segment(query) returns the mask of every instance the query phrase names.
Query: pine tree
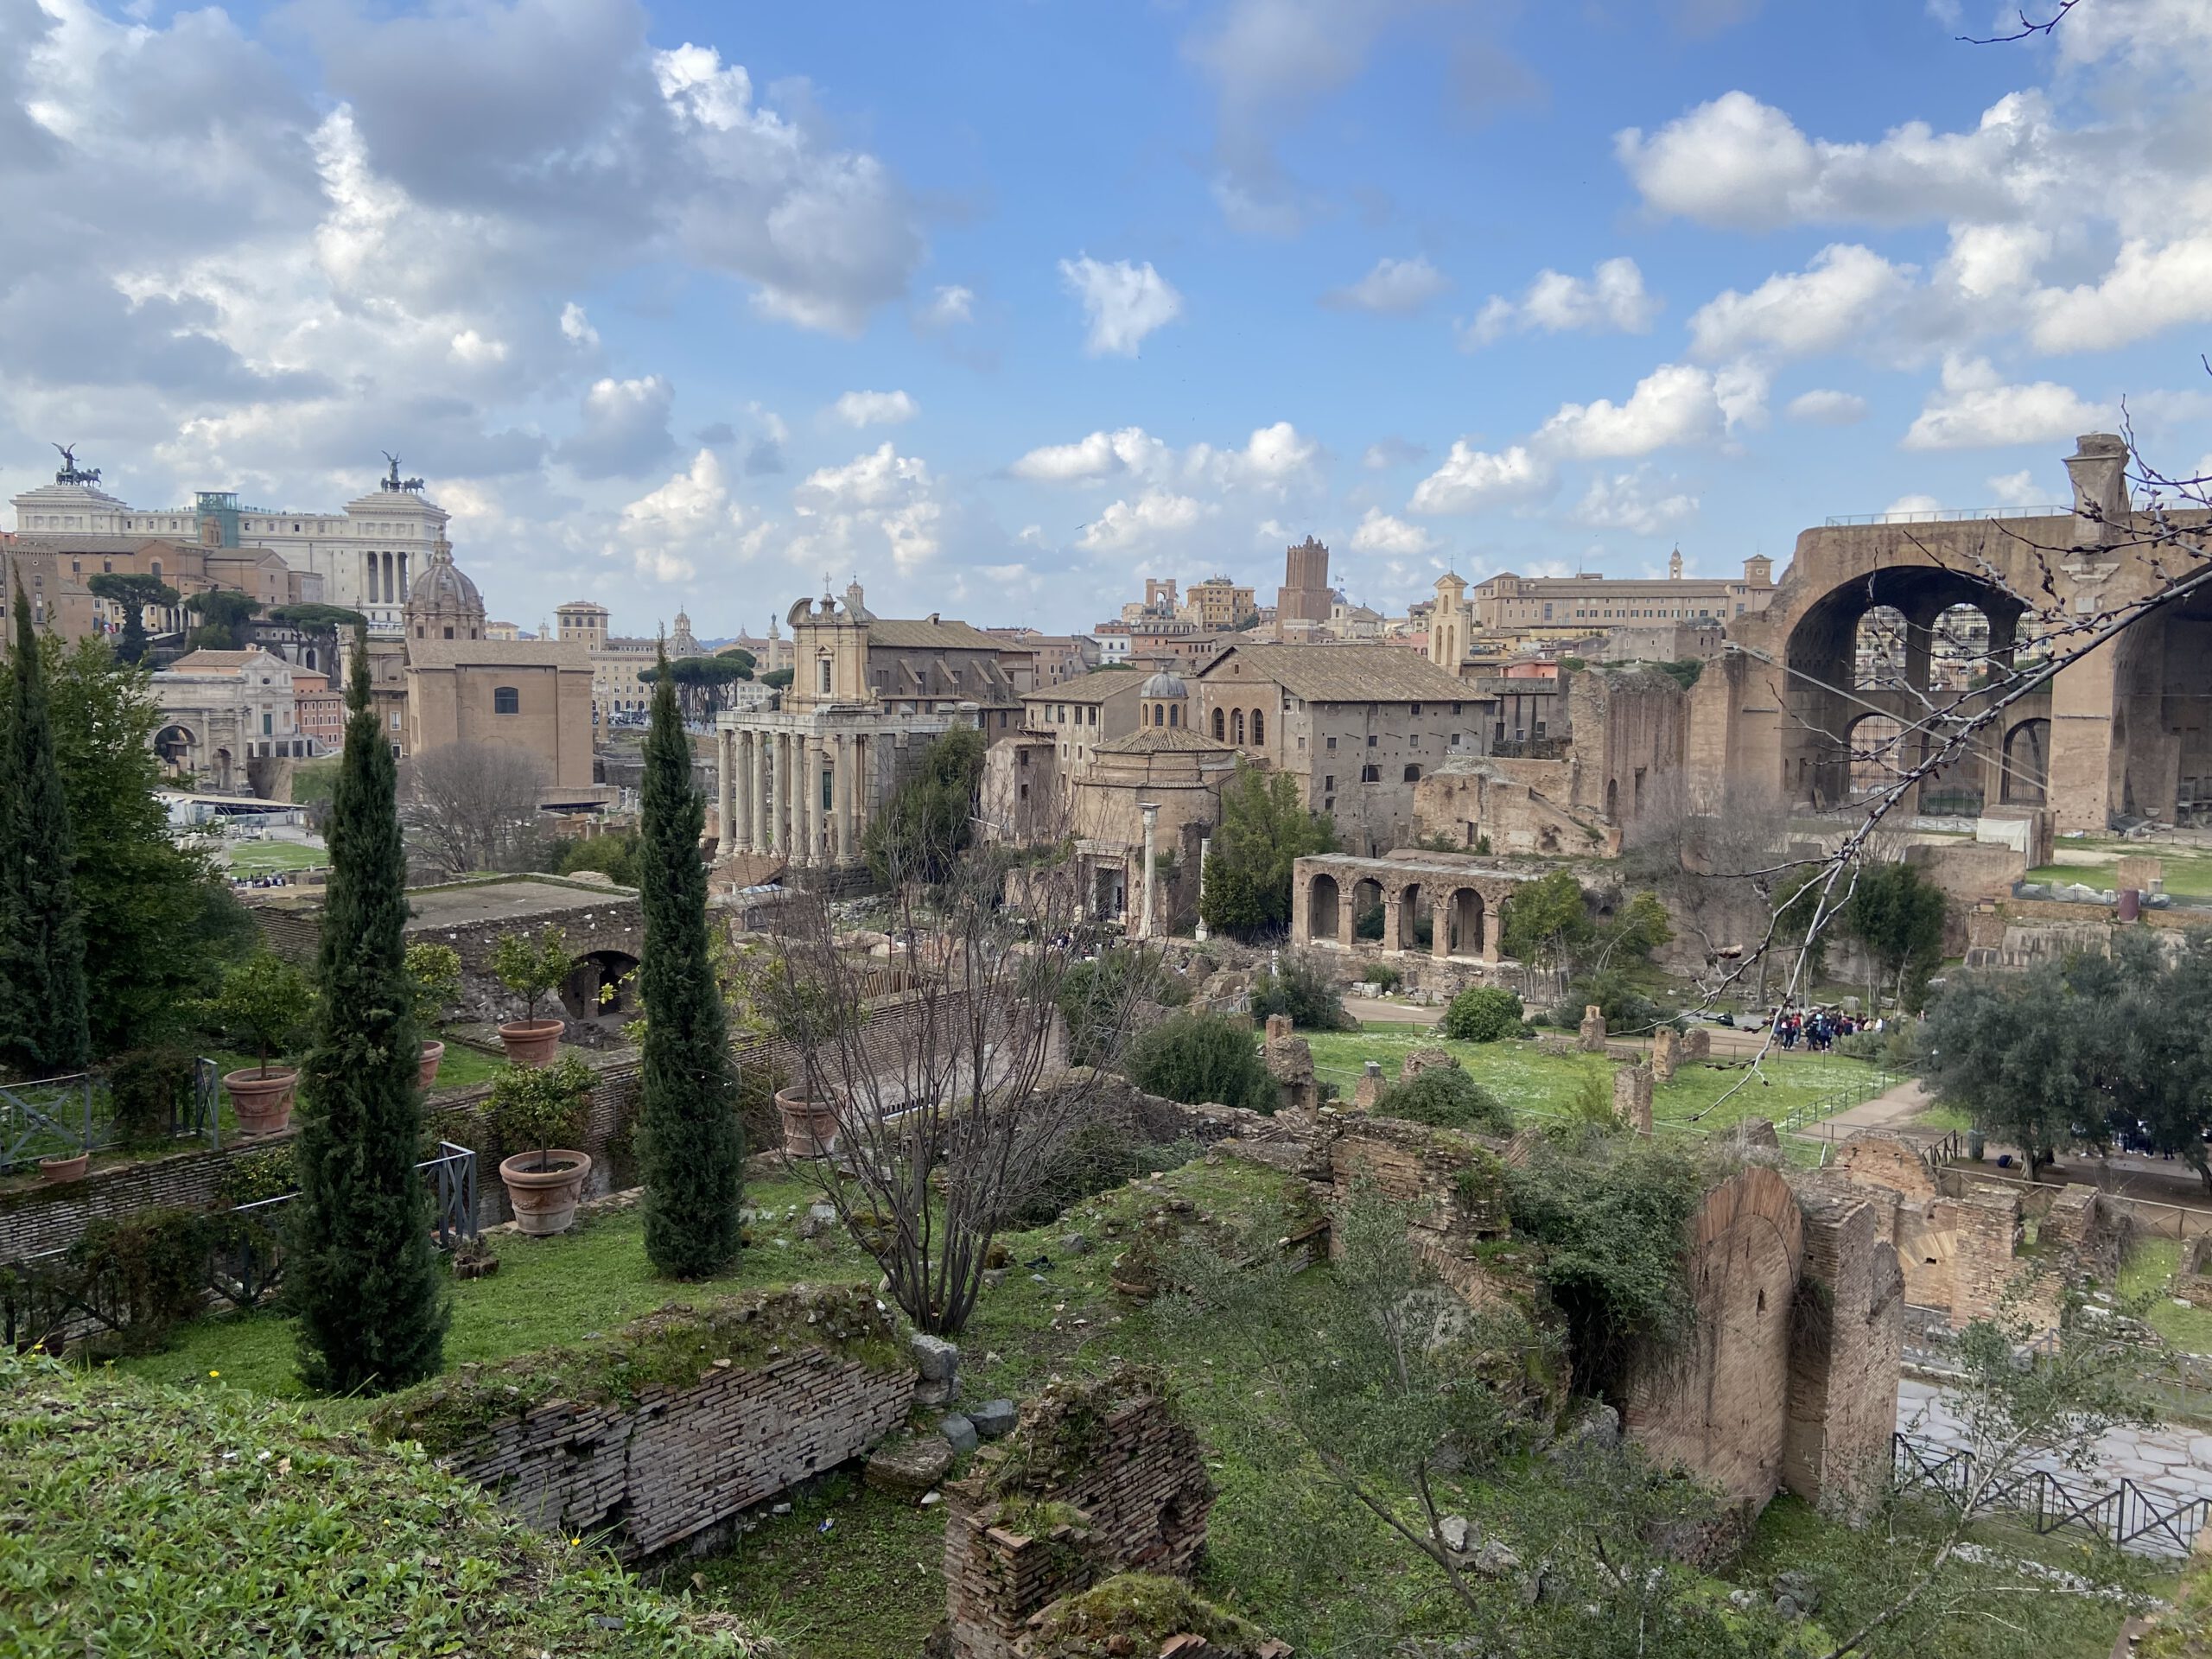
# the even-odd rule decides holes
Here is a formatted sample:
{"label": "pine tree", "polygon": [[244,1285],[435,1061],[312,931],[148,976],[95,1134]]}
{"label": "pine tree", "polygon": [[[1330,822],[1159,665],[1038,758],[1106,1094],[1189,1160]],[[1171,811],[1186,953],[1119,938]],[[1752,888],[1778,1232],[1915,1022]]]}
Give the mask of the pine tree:
{"label": "pine tree", "polygon": [[725,1010],[709,948],[705,872],[697,852],[703,825],[703,800],[691,782],[693,758],[664,651],[655,680],[651,728],[645,745],[639,861],[644,922],[640,990],[645,1013],[639,1141],[645,1187],[645,1243],[655,1271],[681,1279],[706,1276],[726,1268],[739,1249],[744,1139],[736,1108]]}
{"label": "pine tree", "polygon": [[320,953],[315,1040],[302,1071],[302,1122],[294,1151],[297,1182],[287,1287],[297,1319],[302,1373],[312,1385],[337,1394],[396,1389],[436,1372],[449,1312],[431,1240],[429,1194],[416,1170],[423,1128],[417,1035],[404,964],[405,855],[397,809],[395,760],[370,702],[365,630],[356,635],[348,698],[350,715],[327,831],[331,866]]}
{"label": "pine tree", "polygon": [[0,757],[0,1060],[24,1072],[48,1074],[79,1070],[89,1060],[84,926],[73,882],[73,841],[62,779],[56,763],[48,694],[29,601],[19,580],[14,595],[15,646],[10,664],[4,755]]}

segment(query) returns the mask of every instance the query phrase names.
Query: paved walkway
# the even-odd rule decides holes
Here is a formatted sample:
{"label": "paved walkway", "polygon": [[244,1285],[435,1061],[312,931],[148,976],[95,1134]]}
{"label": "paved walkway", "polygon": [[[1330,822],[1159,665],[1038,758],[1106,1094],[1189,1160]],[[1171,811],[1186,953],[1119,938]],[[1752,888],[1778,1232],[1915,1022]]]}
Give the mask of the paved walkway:
{"label": "paved walkway", "polygon": [[1348,994],[1344,999],[1346,1012],[1361,1022],[1391,1023],[1433,1027],[1440,1022],[1445,1011],[1443,1006],[1428,1006],[1383,1000]]}
{"label": "paved walkway", "polygon": [[[2123,1476],[2161,1497],[2178,1501],[2212,1497],[2212,1433],[2175,1424],[2159,1424],[2147,1429],[2114,1427],[2098,1439],[2089,1470],[2077,1471],[2063,1469],[2053,1459],[2033,1460],[2074,1487],[2109,1485]],[[1897,1432],[1952,1449],[1966,1449],[1968,1437],[1943,1401],[1940,1385],[1909,1376],[1900,1379]]]}

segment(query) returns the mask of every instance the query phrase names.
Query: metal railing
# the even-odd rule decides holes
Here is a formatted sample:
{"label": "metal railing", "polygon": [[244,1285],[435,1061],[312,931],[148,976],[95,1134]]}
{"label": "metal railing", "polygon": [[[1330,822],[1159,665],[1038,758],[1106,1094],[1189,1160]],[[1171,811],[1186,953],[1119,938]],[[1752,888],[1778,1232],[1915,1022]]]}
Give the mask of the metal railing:
{"label": "metal railing", "polygon": [[[115,1115],[111,1086],[105,1075],[90,1071],[0,1085],[0,1175],[47,1158],[65,1158],[114,1147],[125,1138]],[[162,1133],[166,1139],[205,1139],[219,1148],[219,1076],[214,1062],[203,1057],[194,1060],[192,1086],[173,1098],[168,1122]]]}
{"label": "metal railing", "polygon": [[2124,1475],[2111,1485],[2069,1481],[2046,1470],[2033,1469],[1977,1491],[1973,1451],[1895,1432],[1892,1437],[1892,1480],[1898,1491],[1929,1491],[1970,1520],[2000,1510],[2025,1521],[2037,1535],[2048,1535],[2069,1527],[2083,1529],[2122,1548],[2163,1556],[2187,1556],[2212,1510],[2212,1497],[2181,1497],[2145,1486]]}
{"label": "metal railing", "polygon": [[[69,1341],[96,1332],[123,1332],[134,1319],[128,1287],[83,1271],[76,1246],[26,1255],[0,1266],[0,1338],[12,1349],[41,1341]],[[293,1192],[212,1212],[204,1287],[213,1304],[244,1310],[266,1304],[283,1282],[285,1254],[283,1217],[298,1195]],[[437,1154],[415,1166],[431,1189],[433,1231],[441,1249],[477,1236],[477,1154],[473,1149],[442,1140]]]}
{"label": "metal railing", "polygon": [[1929,522],[1948,522],[2071,515],[2073,509],[2068,505],[2046,505],[2014,507],[1986,507],[1966,509],[1940,509],[1827,516],[1824,520],[1824,527]]}
{"label": "metal railing", "polygon": [[1812,1101],[1789,1109],[1775,1123],[1777,1133],[1787,1134],[1876,1098],[1908,1079],[1910,1073],[1893,1072],[1885,1068],[1878,1070],[1872,1077],[1845,1086]]}

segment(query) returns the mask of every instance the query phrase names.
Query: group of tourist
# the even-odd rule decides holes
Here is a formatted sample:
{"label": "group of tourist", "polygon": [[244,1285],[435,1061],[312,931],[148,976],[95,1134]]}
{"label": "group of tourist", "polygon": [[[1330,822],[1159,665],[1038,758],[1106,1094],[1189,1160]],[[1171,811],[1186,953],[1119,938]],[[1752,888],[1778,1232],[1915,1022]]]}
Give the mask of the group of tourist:
{"label": "group of tourist", "polygon": [[1777,1039],[1785,1051],[1795,1051],[1802,1042],[1809,1052],[1827,1052],[1833,1048],[1835,1039],[1864,1030],[1880,1030],[1881,1020],[1863,1020],[1841,1010],[1822,1007],[1800,1011],[1784,1007],[1775,1009],[1771,1024]]}

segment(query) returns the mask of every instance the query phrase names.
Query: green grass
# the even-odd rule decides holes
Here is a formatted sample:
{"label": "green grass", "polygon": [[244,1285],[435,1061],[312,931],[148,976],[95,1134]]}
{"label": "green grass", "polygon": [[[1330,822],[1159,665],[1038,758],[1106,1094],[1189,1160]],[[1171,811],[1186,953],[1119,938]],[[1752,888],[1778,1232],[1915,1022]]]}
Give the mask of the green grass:
{"label": "green grass", "polygon": [[2077,841],[2061,841],[2057,849],[2096,855],[2093,861],[2054,863],[2027,871],[2025,880],[2041,883],[2081,883],[2101,890],[2117,887],[2118,860],[2121,855],[2157,857],[2162,867],[2162,889],[2178,899],[2212,899],[2212,851],[2154,846],[2104,837],[2084,837]]}
{"label": "green grass", "polygon": [[2115,1289],[2123,1299],[2153,1294],[2145,1319],[2162,1338],[2187,1352],[2212,1355],[2212,1311],[2178,1302],[2168,1288],[2179,1267],[2181,1247],[2177,1241],[2144,1237],[2131,1250],[2118,1276]]}
{"label": "green grass", "polygon": [[285,1656],[398,1652],[522,1659],[550,1653],[640,1659],[754,1651],[739,1633],[645,1587],[597,1553],[532,1531],[474,1484],[442,1472],[422,1454],[372,1446],[285,1408],[238,1395],[168,1389],[0,1352],[0,1650],[14,1659],[78,1659],[93,1652],[144,1659],[280,1659]]}
{"label": "green grass", "polygon": [[[758,1182],[747,1190],[748,1205],[768,1213],[753,1225],[755,1242],[727,1275],[679,1285],[652,1276],[644,1254],[642,1218],[633,1210],[587,1219],[567,1235],[538,1240],[505,1231],[489,1236],[501,1265],[493,1275],[453,1285],[453,1318],[444,1349],[448,1365],[500,1359],[603,1332],[674,1300],[793,1282],[874,1282],[877,1270],[840,1234],[827,1241],[803,1242],[788,1211],[796,1205],[802,1218],[812,1192],[797,1181]],[[293,1321],[273,1312],[206,1319],[181,1328],[168,1351],[118,1362],[118,1370],[152,1380],[192,1387],[225,1387],[296,1401],[308,1398],[296,1376]],[[353,1402],[322,1401],[311,1407],[316,1413],[349,1418],[362,1408]]]}
{"label": "green grass", "polygon": [[[1610,1072],[1613,1064],[1592,1057],[1550,1054],[1531,1041],[1510,1040],[1482,1045],[1465,1043],[1403,1027],[1370,1023],[1357,1033],[1308,1033],[1318,1077],[1336,1084],[1344,1098],[1351,1098],[1367,1058],[1381,1062],[1386,1081],[1395,1081],[1404,1055],[1416,1048],[1440,1046],[1455,1055],[1474,1078],[1516,1109],[1534,1116],[1565,1116],[1577,1089],[1593,1069]],[[1877,1067],[1836,1055],[1785,1054],[1770,1055],[1757,1075],[1742,1061],[1688,1065],[1655,1090],[1655,1119],[1718,1129],[1752,1116],[1777,1120],[1790,1109],[1848,1090],[1872,1096]]]}
{"label": "green grass", "polygon": [[232,874],[245,876],[281,873],[324,867],[329,863],[330,855],[326,848],[283,841],[273,841],[228,842],[223,849],[223,861]]}
{"label": "green grass", "polygon": [[504,1068],[504,1059],[448,1038],[433,1090],[437,1090],[468,1087],[489,1083]]}

